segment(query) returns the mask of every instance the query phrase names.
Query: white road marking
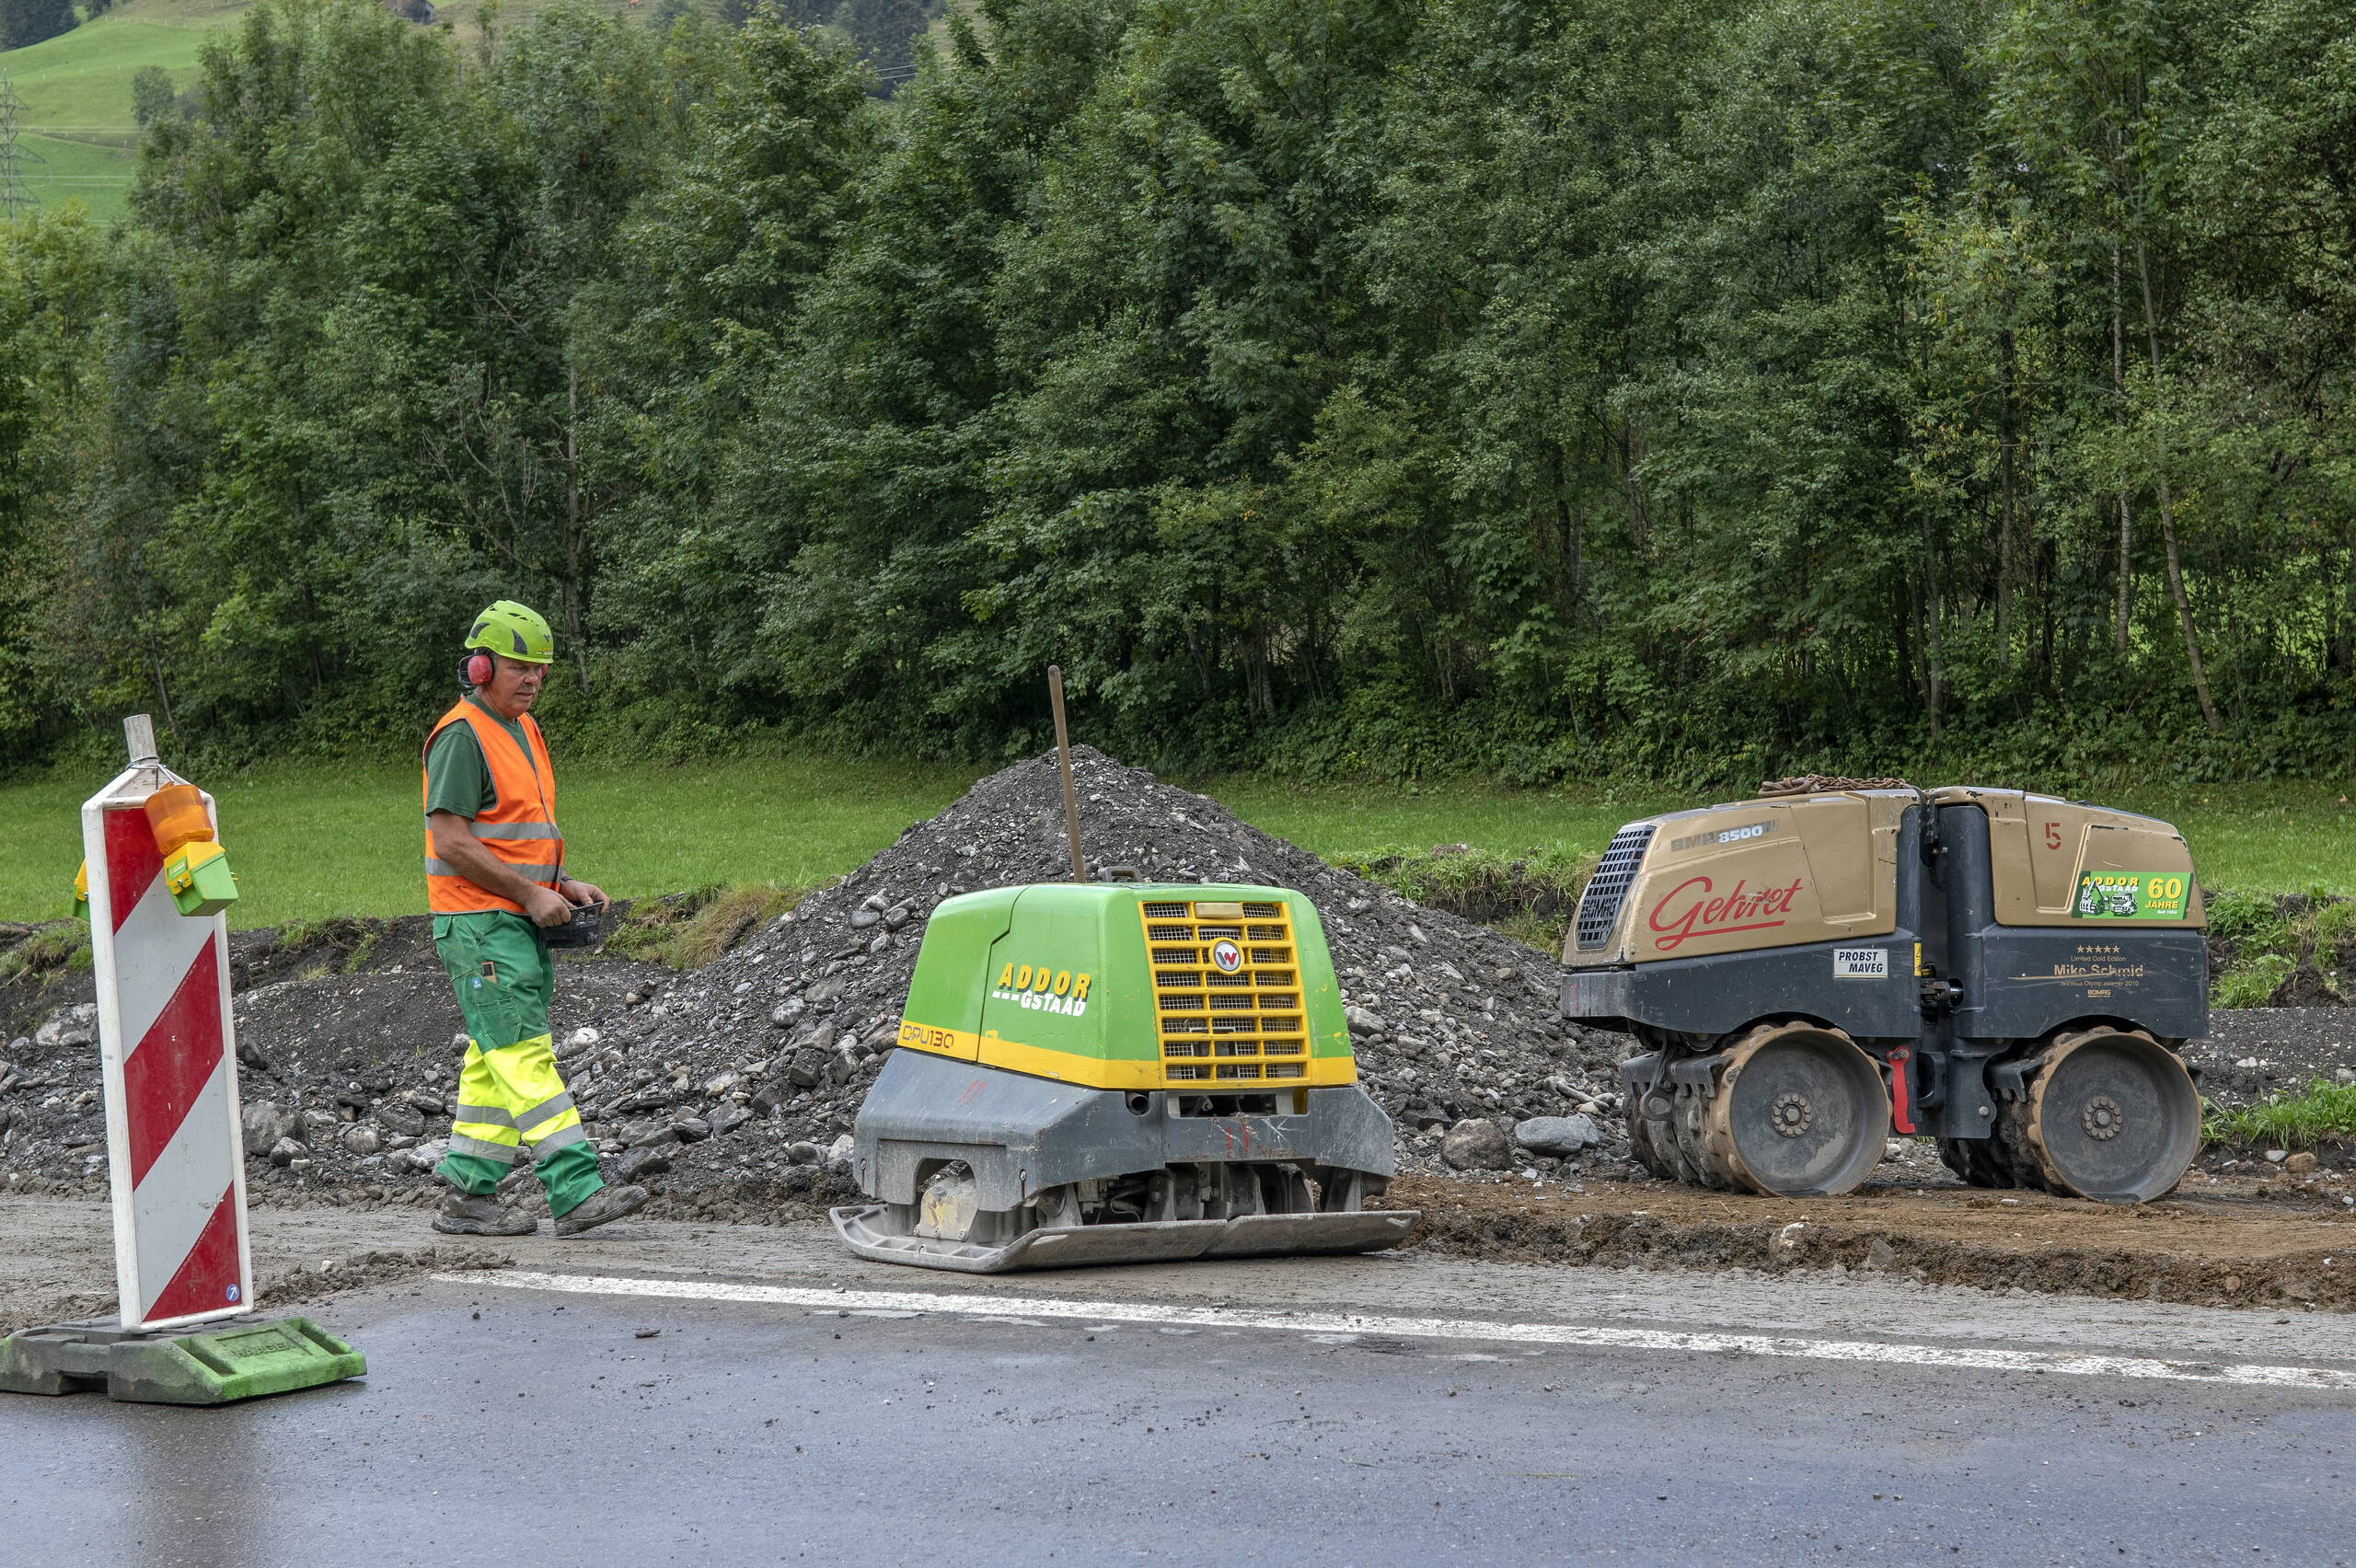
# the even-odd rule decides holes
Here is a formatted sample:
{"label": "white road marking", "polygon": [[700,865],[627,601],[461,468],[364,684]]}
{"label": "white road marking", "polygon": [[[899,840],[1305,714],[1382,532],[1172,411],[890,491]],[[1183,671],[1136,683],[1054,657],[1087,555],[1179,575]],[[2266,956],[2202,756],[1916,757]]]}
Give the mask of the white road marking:
{"label": "white road marking", "polygon": [[434,1275],[439,1283],[584,1294],[794,1307],[954,1314],[1003,1322],[1016,1318],[1078,1320],[1091,1326],[1114,1322],[1286,1331],[1319,1335],[1369,1335],[1775,1357],[2028,1375],[2051,1374],[2268,1387],[2326,1391],[2356,1391],[2356,1370],[2072,1353],[1813,1339],[1796,1336],[1401,1317],[971,1295],[837,1289],[509,1271]]}

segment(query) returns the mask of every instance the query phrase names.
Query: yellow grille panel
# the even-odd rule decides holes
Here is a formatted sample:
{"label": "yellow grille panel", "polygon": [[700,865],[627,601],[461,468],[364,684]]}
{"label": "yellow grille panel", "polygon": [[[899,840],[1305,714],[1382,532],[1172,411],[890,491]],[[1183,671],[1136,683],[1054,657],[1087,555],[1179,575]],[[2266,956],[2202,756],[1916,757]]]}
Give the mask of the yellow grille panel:
{"label": "yellow grille panel", "polygon": [[1305,1078],[1309,1043],[1289,906],[1281,903],[1155,902],[1140,908],[1151,963],[1160,1048],[1166,1081],[1253,1083]]}

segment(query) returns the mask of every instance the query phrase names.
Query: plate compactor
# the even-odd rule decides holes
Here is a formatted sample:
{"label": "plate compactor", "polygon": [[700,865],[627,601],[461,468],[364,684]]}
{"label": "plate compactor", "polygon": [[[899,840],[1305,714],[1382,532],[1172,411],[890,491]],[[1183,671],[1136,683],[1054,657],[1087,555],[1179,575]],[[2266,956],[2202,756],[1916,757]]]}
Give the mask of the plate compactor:
{"label": "plate compactor", "polygon": [[1000,888],[949,898],[927,925],[896,1043],[853,1124],[855,1176],[872,1202],[832,1211],[838,1235],[856,1252],[877,1260],[977,1273],[1072,1264],[1378,1250],[1402,1241],[1418,1216],[1377,1205],[1395,1168],[1392,1124],[1359,1084],[1323,930],[1311,901],[1289,890],[1260,886],[1070,882]]}
{"label": "plate compactor", "polygon": [[1635,1156],[1657,1175],[1708,1187],[1784,1195],[1836,1194],[1854,1188],[1881,1157],[1888,1133],[1934,1135],[1947,1167],[1974,1186],[2031,1188],[2120,1204],[2154,1199],[2176,1186],[2200,1146],[2202,1102],[2179,1050],[2208,1029],[2202,901],[2182,836],[2154,819],[2018,790],[1862,788],[1765,798],[1644,819],[1616,834],[1582,896],[1565,949],[1564,1011],[1572,1020],[1633,1032],[1648,1049],[1622,1066]]}

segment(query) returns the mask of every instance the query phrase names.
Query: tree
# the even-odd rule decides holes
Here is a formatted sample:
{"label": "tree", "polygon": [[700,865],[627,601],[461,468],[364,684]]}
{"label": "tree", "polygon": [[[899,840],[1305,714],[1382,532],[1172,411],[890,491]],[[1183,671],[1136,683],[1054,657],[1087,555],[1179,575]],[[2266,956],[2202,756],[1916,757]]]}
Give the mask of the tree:
{"label": "tree", "polygon": [[133,109],[134,122],[143,129],[174,112],[178,96],[167,72],[160,66],[149,65],[136,71],[132,78]]}
{"label": "tree", "polygon": [[731,29],[674,6],[650,29],[568,0],[466,47],[342,0],[262,0],[211,41],[184,98],[143,75],[141,172],[128,224],[0,252],[0,740],[40,746],[125,701],[156,702],[230,749],[405,746],[447,669],[443,635],[488,595],[545,603],[571,649],[551,716],[677,755],[757,727],[839,746],[987,757],[1039,740],[1038,665],[1058,661],[1105,742],[1164,765],[1559,778],[1634,771],[1714,788],[1808,768],[2063,781],[2119,767],[2217,777],[2339,767],[2356,733],[2355,49],[2331,0],[1449,0],[1373,8],[1325,0],[993,0],[951,12],[890,99],[860,57],[912,40],[912,1],[777,0]]}
{"label": "tree", "polygon": [[35,755],[39,742],[58,732],[70,695],[43,638],[57,605],[69,597],[77,562],[76,515],[59,502],[71,488],[75,469],[88,462],[90,364],[110,282],[102,234],[78,206],[0,225],[0,759],[17,763]]}
{"label": "tree", "polygon": [[76,24],[72,0],[0,0],[0,49],[17,49],[32,45],[71,30]]}

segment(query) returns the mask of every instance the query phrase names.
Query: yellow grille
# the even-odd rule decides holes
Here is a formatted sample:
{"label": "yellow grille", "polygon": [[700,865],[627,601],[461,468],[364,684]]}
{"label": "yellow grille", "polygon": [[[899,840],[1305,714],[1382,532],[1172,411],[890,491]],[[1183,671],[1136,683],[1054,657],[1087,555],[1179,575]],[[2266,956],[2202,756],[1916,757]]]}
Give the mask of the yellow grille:
{"label": "yellow grille", "polygon": [[[1141,908],[1151,963],[1160,1045],[1167,1082],[1255,1082],[1304,1078],[1309,1042],[1289,906],[1275,903],[1156,903]],[[1221,967],[1222,942],[1231,967]]]}

